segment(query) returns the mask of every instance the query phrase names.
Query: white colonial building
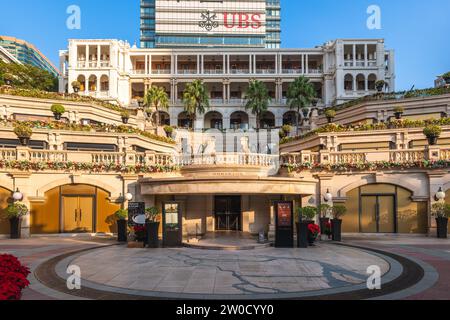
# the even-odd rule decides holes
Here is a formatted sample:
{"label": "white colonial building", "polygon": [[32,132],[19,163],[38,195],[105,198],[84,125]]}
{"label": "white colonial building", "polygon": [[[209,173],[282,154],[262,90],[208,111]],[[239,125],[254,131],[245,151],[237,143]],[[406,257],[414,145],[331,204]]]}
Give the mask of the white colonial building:
{"label": "white colonial building", "polygon": [[186,85],[196,79],[202,79],[206,84],[210,96],[211,106],[210,112],[197,118],[196,128],[212,128],[227,129],[235,127],[255,127],[256,117],[245,111],[243,98],[250,79],[257,79],[266,83],[272,100],[269,110],[261,121],[263,127],[279,127],[293,118],[293,113],[286,104],[286,95],[289,84],[301,75],[310,79],[316,89],[318,100],[316,108],[328,107],[377,92],[375,82],[383,79],[386,83],[385,90],[392,93],[395,89],[395,75],[394,52],[385,48],[384,39],[339,39],[311,49],[140,49],[125,42],[116,40],[70,40],[68,50],[59,52],[62,74],[60,81],[60,92],[74,92],[71,83],[76,80],[81,83],[81,94],[92,96],[114,102],[128,108],[135,108],[150,86],[155,85],[163,87],[170,96],[171,106],[168,112],[161,117],[163,124],[181,127],[185,126],[186,118],[181,98]]}

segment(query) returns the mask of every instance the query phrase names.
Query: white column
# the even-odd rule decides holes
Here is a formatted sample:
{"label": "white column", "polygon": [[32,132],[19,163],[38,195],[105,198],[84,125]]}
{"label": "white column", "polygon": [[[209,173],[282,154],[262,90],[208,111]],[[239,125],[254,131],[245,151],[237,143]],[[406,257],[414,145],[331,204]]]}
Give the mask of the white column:
{"label": "white column", "polygon": [[310,55],[306,54],[305,59],[306,70],[306,74],[309,74],[309,56]]}
{"label": "white column", "polygon": [[86,45],[86,63],[87,63],[86,67],[89,68],[89,45]]}
{"label": "white column", "polygon": [[357,66],[356,65],[356,46],[354,43],[353,48],[353,67]]}
{"label": "white column", "polygon": [[197,55],[197,74],[200,74],[200,57],[201,56]]}
{"label": "white column", "polygon": [[305,66],[305,56],[303,53],[301,56],[301,62],[302,74],[305,74],[305,69],[306,71]]}
{"label": "white column", "polygon": [[223,67],[222,65],[223,70],[223,74],[226,74],[226,65],[227,55],[223,54]]}
{"label": "white column", "polygon": [[366,43],[364,47],[365,53],[365,67],[368,67],[368,46]]}
{"label": "white column", "polygon": [[145,55],[145,73],[147,76],[148,72],[148,55]]}
{"label": "white column", "polygon": [[149,70],[148,74],[152,74],[152,55],[149,55],[148,58],[149,59],[148,64],[148,72]]}
{"label": "white column", "polygon": [[100,67],[100,63],[101,57],[100,52],[101,54],[101,48],[99,44],[97,47],[97,67]]}
{"label": "white column", "polygon": [[249,73],[250,75],[253,71],[252,68],[253,70],[252,65],[252,55],[249,55]]}

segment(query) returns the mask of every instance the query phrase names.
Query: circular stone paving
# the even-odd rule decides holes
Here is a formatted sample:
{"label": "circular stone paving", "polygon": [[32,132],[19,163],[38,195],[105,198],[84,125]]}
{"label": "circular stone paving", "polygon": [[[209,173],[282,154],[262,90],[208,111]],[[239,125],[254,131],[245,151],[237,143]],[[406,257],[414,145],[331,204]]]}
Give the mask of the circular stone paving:
{"label": "circular stone paving", "polygon": [[378,266],[384,276],[383,281],[390,281],[400,274],[403,268],[391,259],[361,250],[343,246],[322,243],[309,249],[280,249],[270,248],[248,251],[211,251],[186,248],[174,249],[129,249],[123,246],[113,246],[80,253],[60,261],[56,266],[56,272],[60,278],[67,278],[66,270],[69,265],[76,265],[80,267],[82,276],[82,287],[103,291],[138,296],[159,298],[244,299],[296,298],[346,292],[365,289],[368,276],[367,272],[368,266]]}

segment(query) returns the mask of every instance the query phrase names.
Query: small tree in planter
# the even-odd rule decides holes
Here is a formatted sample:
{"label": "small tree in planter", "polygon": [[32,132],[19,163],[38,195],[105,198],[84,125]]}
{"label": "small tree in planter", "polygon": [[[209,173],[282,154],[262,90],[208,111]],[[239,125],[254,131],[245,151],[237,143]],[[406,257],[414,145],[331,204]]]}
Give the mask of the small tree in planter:
{"label": "small tree in planter", "polygon": [[432,207],[432,215],[435,217],[437,225],[437,237],[441,239],[445,239],[447,238],[448,230],[448,219],[450,216],[450,205],[445,203],[435,203]]}
{"label": "small tree in planter", "polygon": [[27,206],[25,204],[21,203],[13,203],[8,206],[6,210],[6,216],[7,218],[10,222],[10,235],[11,239],[20,239],[21,235],[21,219],[22,217],[27,215],[29,211]]}
{"label": "small tree in planter", "polygon": [[164,126],[164,130],[166,134],[166,135],[168,138],[172,137],[172,136],[174,129],[173,127],[169,126],[165,125],[167,126]]}
{"label": "small tree in planter", "polygon": [[71,84],[72,87],[74,92],[77,93],[79,92],[81,87],[81,83],[78,81],[73,81]]}
{"label": "small tree in planter", "polygon": [[122,111],[121,114],[121,116],[123,124],[128,124],[129,118],[130,118],[130,114],[129,112],[125,110],[126,111]]}
{"label": "small tree in planter", "polygon": [[146,234],[148,247],[153,248],[158,248],[159,244],[159,228],[160,222],[158,221],[159,215],[159,209],[156,207],[146,208],[146,226],[147,236]]}
{"label": "small tree in planter", "polygon": [[6,73],[3,75],[3,79],[4,81],[7,86],[11,86],[13,81],[14,81],[15,78],[13,74],[9,73]]}
{"label": "small tree in planter", "polygon": [[118,238],[118,242],[127,242],[127,226],[128,210],[123,209],[119,209],[115,214],[116,218],[117,218]]}
{"label": "small tree in planter", "polygon": [[377,90],[377,91],[381,93],[384,90],[386,83],[384,80],[378,80],[377,82],[376,80],[375,86]]}
{"label": "small tree in planter", "polygon": [[62,113],[63,115],[66,111],[64,106],[60,104],[54,104],[51,106],[51,110],[54,115],[55,120],[59,121],[61,119]]}
{"label": "small tree in planter", "polygon": [[397,120],[401,120],[403,114],[405,110],[406,109],[402,106],[398,106],[394,108],[394,113],[395,117]]}
{"label": "small tree in planter", "polygon": [[336,115],[337,114],[335,110],[331,109],[325,111],[325,115],[327,119],[329,124],[333,123],[334,119],[335,119]]}
{"label": "small tree in planter", "polygon": [[430,125],[426,127],[425,127],[423,131],[424,134],[427,138],[430,146],[431,145],[436,145],[440,136],[442,132],[442,128],[440,126],[436,125]]}
{"label": "small tree in planter", "polygon": [[300,248],[307,248],[309,243],[309,225],[315,223],[313,221],[317,214],[317,208],[309,206],[310,207],[301,207],[297,208],[296,212],[297,240],[297,246]]}
{"label": "small tree in planter", "polygon": [[347,212],[347,208],[343,205],[335,205],[332,209],[333,214],[332,227],[332,240],[340,242],[342,238],[341,233],[342,235],[341,229],[342,231],[342,219],[341,219]]}
{"label": "small tree in planter", "polygon": [[320,229],[322,234],[325,234],[326,226],[327,222],[328,224],[330,220],[329,216],[331,212],[331,206],[327,204],[321,204],[319,207],[320,225]]}
{"label": "small tree in planter", "polygon": [[14,127],[14,132],[19,139],[20,142],[22,146],[28,146],[29,142],[33,132],[32,133],[32,129],[28,126],[22,123],[19,124]]}

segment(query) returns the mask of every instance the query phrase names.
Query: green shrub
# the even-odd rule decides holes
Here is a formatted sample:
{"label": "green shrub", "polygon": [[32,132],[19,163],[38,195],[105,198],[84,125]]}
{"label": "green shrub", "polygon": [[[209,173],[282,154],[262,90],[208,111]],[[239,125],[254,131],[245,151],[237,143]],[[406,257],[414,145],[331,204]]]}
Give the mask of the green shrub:
{"label": "green shrub", "polygon": [[174,130],[174,128],[170,126],[166,125],[165,127],[164,125],[164,130],[166,133],[167,134],[172,134]]}
{"label": "green shrub", "polygon": [[319,213],[321,217],[325,217],[329,214],[331,210],[331,206],[327,204],[321,204],[319,207]]}
{"label": "green shrub", "polygon": [[63,105],[59,104],[53,104],[51,107],[51,111],[55,114],[61,114],[61,115],[65,113],[66,111],[65,107]]}
{"label": "green shrub", "polygon": [[17,137],[24,138],[30,138],[32,135],[32,129],[28,126],[24,124],[20,123],[19,124],[15,126],[14,130],[13,130]]}
{"label": "green shrub", "polygon": [[28,208],[25,204],[19,203],[13,203],[15,204],[10,204],[5,211],[6,217],[7,219],[18,218],[22,217],[28,214]]}
{"label": "green shrub", "polygon": [[116,219],[117,218],[119,220],[126,220],[128,217],[128,210],[122,209],[121,209],[115,212]]}
{"label": "green shrub", "polygon": [[443,77],[441,78],[448,79],[450,78],[450,71],[448,72],[447,72],[441,76]]}
{"label": "green shrub", "polygon": [[404,113],[405,109],[403,106],[396,106],[394,109],[394,113]]}
{"label": "green shrub", "polygon": [[335,118],[337,113],[336,112],[336,111],[332,109],[329,109],[325,111],[325,116],[329,119],[333,119]]}
{"label": "green shrub", "polygon": [[423,132],[426,137],[440,137],[441,133],[442,133],[442,129],[440,126],[436,125],[428,125],[428,126],[424,128]]}
{"label": "green shrub", "polygon": [[450,218],[450,204],[448,204],[440,202],[441,203],[437,203],[433,204],[431,213],[432,213],[433,216],[439,218]]}
{"label": "green shrub", "polygon": [[291,131],[292,133],[292,126],[288,125],[283,125],[281,129],[285,134],[286,132],[286,135],[290,133]]}
{"label": "green shrub", "polygon": [[15,78],[13,74],[9,73],[5,73],[3,76],[3,80],[6,82],[7,81],[11,81],[11,82],[15,80]]}
{"label": "green shrub", "polygon": [[123,118],[129,119],[130,115],[129,111],[125,110],[123,111],[122,111],[120,115],[121,115],[122,119]]}
{"label": "green shrub", "polygon": [[347,208],[343,205],[334,205],[332,209],[333,213],[333,217],[336,219],[339,219],[343,217],[347,212]]}
{"label": "green shrub", "polygon": [[157,222],[157,219],[159,215],[159,209],[156,207],[150,207],[152,208],[148,208],[145,210],[146,214],[146,219],[151,222]]}
{"label": "green shrub", "polygon": [[300,217],[303,220],[309,221],[314,219],[316,217],[317,213],[317,208],[315,207],[310,206],[306,207],[299,207],[297,208],[296,217],[297,221],[300,221]]}
{"label": "green shrub", "polygon": [[73,81],[71,84],[72,88],[76,89],[80,89],[81,87],[81,83],[78,81]]}

